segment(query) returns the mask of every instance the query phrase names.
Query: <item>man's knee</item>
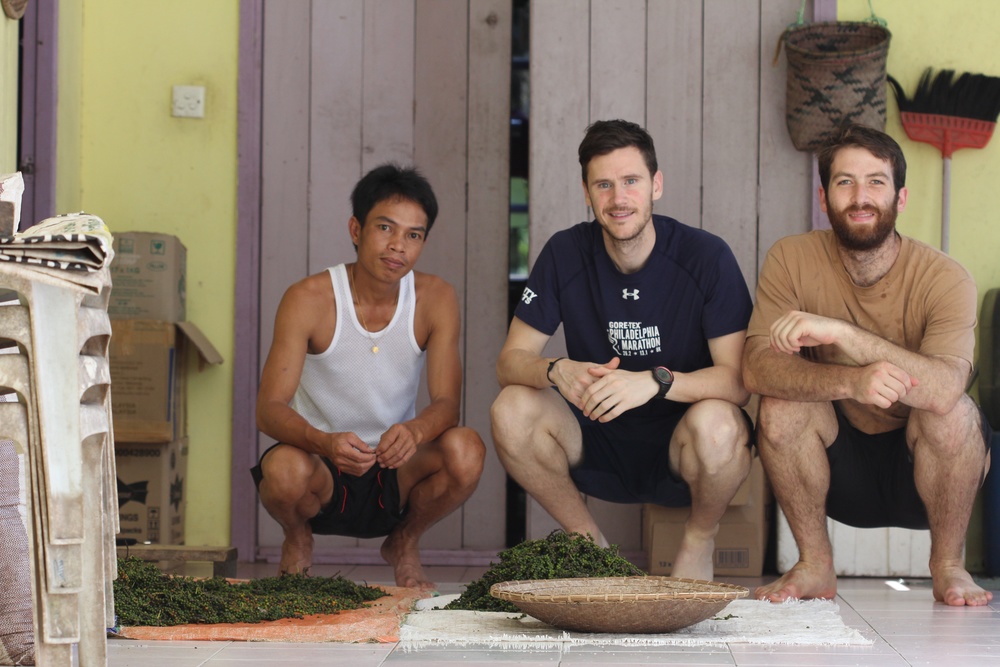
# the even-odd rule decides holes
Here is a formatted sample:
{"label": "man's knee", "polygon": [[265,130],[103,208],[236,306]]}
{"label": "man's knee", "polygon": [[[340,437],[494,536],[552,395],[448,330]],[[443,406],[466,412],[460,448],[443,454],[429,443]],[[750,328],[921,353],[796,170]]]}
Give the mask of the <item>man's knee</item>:
{"label": "man's knee", "polygon": [[796,443],[809,434],[818,434],[825,445],[829,445],[837,435],[837,419],[831,404],[826,402],[812,403],[785,400],[773,397],[761,396],[756,424],[759,446],[779,447]]}
{"label": "man's knee", "polygon": [[967,447],[975,447],[985,455],[986,449],[982,427],[982,419],[980,411],[973,400],[967,395],[963,395],[952,410],[942,415],[923,410],[912,409],[907,425],[907,439],[911,446],[928,446],[945,456],[956,456]]}
{"label": "man's knee", "polygon": [[288,445],[279,445],[268,452],[261,463],[262,476],[259,489],[263,500],[287,501],[296,499],[304,495],[310,487],[310,480],[316,471],[317,461],[313,456],[295,447]]}
{"label": "man's knee", "polygon": [[681,427],[696,449],[702,450],[706,453],[728,460],[732,458],[748,445],[751,437],[750,427],[741,410],[733,404],[719,400],[708,400],[696,403],[689,407],[684,417]]}
{"label": "man's knee", "polygon": [[464,484],[475,484],[481,476],[484,466],[486,451],[485,445],[476,431],[467,427],[458,427],[447,430],[440,440],[444,451],[445,464],[452,476]]}
{"label": "man's knee", "polygon": [[[671,448],[672,463],[686,482],[705,476],[714,477],[720,475],[747,475],[750,465],[750,451],[748,447],[751,436],[750,427],[742,411],[735,405],[722,401],[701,401],[689,407],[675,432]],[[680,446],[675,455],[673,448]]]}
{"label": "man's knee", "polygon": [[742,412],[738,407],[725,401],[707,400],[696,403],[690,407],[684,415],[684,424],[694,438],[715,447],[735,450],[741,446],[745,447],[750,438],[750,431]]}
{"label": "man's knee", "polygon": [[532,409],[532,396],[537,390],[520,385],[510,385],[501,390],[491,406],[491,417],[495,423],[504,425],[516,419],[526,411]]}
{"label": "man's knee", "polygon": [[535,423],[539,414],[538,390],[519,385],[511,385],[501,390],[491,407],[491,421],[495,447],[499,449],[507,449],[515,445],[521,435]]}

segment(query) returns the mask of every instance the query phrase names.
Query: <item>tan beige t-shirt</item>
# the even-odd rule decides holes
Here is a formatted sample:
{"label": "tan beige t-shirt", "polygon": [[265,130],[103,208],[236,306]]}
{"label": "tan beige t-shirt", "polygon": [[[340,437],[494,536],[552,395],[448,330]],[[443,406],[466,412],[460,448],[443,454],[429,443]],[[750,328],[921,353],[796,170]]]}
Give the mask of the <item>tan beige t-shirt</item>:
{"label": "tan beige t-shirt", "polygon": [[[820,230],[781,239],[769,250],[759,277],[755,305],[748,329],[748,336],[768,336],[771,324],[788,311],[796,310],[847,321],[911,351],[926,355],[951,355],[973,363],[977,305],[976,285],[968,271],[944,253],[913,239],[903,236],[899,255],[889,272],[877,283],[869,287],[859,287],[853,284],[838,255],[833,230]],[[904,427],[910,408],[900,402],[886,409],[846,399],[837,404],[851,423],[873,433]],[[803,357],[822,363],[854,365],[835,345],[823,345],[803,349]]]}

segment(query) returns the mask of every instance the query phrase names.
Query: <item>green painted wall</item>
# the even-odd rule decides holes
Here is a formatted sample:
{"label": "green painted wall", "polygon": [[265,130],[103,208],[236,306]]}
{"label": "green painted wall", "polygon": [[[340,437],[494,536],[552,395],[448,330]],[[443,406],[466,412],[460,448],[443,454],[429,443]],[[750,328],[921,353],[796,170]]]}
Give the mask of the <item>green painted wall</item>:
{"label": "green painted wall", "polygon": [[[139,2],[128,0],[63,0],[60,51],[59,159],[61,167],[59,201],[61,211],[82,209],[102,217],[113,233],[131,230],[164,232],[178,236],[188,249],[188,319],[198,324],[228,362],[199,371],[193,362],[189,367],[189,427],[190,441],[186,538],[187,544],[229,544],[230,486],[233,338],[237,159],[237,119],[238,0],[172,0],[168,2]],[[203,85],[206,89],[206,117],[197,119],[171,117],[172,85]]]}

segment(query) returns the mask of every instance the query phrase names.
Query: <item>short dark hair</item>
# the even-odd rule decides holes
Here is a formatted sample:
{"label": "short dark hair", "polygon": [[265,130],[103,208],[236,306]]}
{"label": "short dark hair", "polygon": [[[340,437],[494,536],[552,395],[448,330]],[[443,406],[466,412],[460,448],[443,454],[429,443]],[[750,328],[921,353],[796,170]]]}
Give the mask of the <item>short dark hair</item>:
{"label": "short dark hair", "polygon": [[658,167],[653,140],[649,133],[638,124],[620,119],[596,121],[586,129],[586,134],[579,147],[578,152],[584,185],[587,181],[589,162],[595,157],[606,155],[618,149],[630,147],[634,147],[639,150],[649,170],[651,176],[658,171]]}
{"label": "short dark hair", "polygon": [[372,169],[355,186],[351,194],[352,214],[362,226],[370,212],[378,203],[389,200],[409,200],[419,205],[423,210],[427,218],[425,238],[429,232],[438,214],[438,203],[430,183],[415,167],[402,167],[394,163],[386,163]]}
{"label": "short dark hair", "polygon": [[854,147],[863,148],[879,159],[887,161],[891,168],[894,188],[897,194],[905,186],[906,170],[906,161],[900,145],[888,134],[870,127],[858,124],[848,124],[841,128],[834,137],[818,150],[817,155],[819,176],[824,189],[828,192],[833,160],[838,152],[844,148]]}

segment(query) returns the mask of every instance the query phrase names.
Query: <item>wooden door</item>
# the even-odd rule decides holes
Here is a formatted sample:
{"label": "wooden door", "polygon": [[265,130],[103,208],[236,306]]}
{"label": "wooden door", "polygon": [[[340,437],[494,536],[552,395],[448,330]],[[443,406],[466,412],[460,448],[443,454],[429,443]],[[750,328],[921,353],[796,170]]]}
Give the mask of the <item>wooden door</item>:
{"label": "wooden door", "polygon": [[[533,261],[551,233],[592,217],[584,203],[576,151],[588,123],[601,119],[622,118],[641,123],[654,137],[665,190],[654,211],[713,232],[729,242],[753,293],[759,266],[770,245],[781,236],[809,229],[811,204],[811,158],[793,148],[784,124],[785,58],[771,66],[778,37],[795,18],[800,4],[797,0],[568,0],[531,3],[531,40],[530,253]],[[607,539],[632,555],[641,549],[641,507],[587,500]],[[528,537],[540,538],[556,525],[537,504],[529,503]],[[550,344],[550,354],[558,354],[562,342],[558,333]]]}
{"label": "wooden door", "polygon": [[[494,360],[506,334],[508,202],[508,156],[511,0],[264,0],[263,11],[260,207],[260,363],[265,359],[271,341],[274,313],[285,289],[300,278],[355,257],[348,231],[350,189],[365,172],[386,161],[417,165],[434,186],[441,212],[417,267],[442,276],[456,288],[463,314],[464,423],[478,430],[489,444],[489,406],[496,394]],[[464,507],[431,529],[422,542],[426,563],[486,561],[504,546],[504,472],[492,452],[477,492]],[[315,562],[382,562],[377,551],[382,539],[317,538]],[[280,527],[257,503],[257,557],[276,560],[282,539]],[[258,453],[273,441],[261,436]]]}
{"label": "wooden door", "polygon": [[[349,189],[366,170],[387,159],[416,163],[427,174],[441,200],[442,212],[419,268],[441,274],[455,285],[463,302],[466,387],[463,418],[489,441],[488,411],[497,389],[492,368],[505,335],[507,280],[507,138],[510,49],[510,0],[255,0],[262,3],[260,176],[248,180],[260,184],[260,360],[269,346],[274,312],[283,290],[296,279],[354,256],[346,233]],[[779,237],[808,229],[812,196],[810,157],[793,149],[784,124],[785,60],[770,64],[778,37],[799,11],[796,0],[542,0],[531,3],[531,65],[530,224],[532,261],[552,232],[591,217],[583,202],[575,151],[589,121],[620,116],[644,124],[656,141],[665,187],[655,210],[722,236],[732,247],[752,291],[764,253]],[[491,451],[482,482],[464,509],[432,530],[423,543],[431,562],[482,561],[504,546],[504,474]],[[641,551],[640,508],[589,501],[609,540],[629,551]],[[317,545],[317,562],[378,560],[375,541],[325,538]],[[276,524],[258,507],[254,542],[259,556],[274,558],[281,539]],[[529,504],[529,537],[543,537],[554,524],[535,504]]]}

